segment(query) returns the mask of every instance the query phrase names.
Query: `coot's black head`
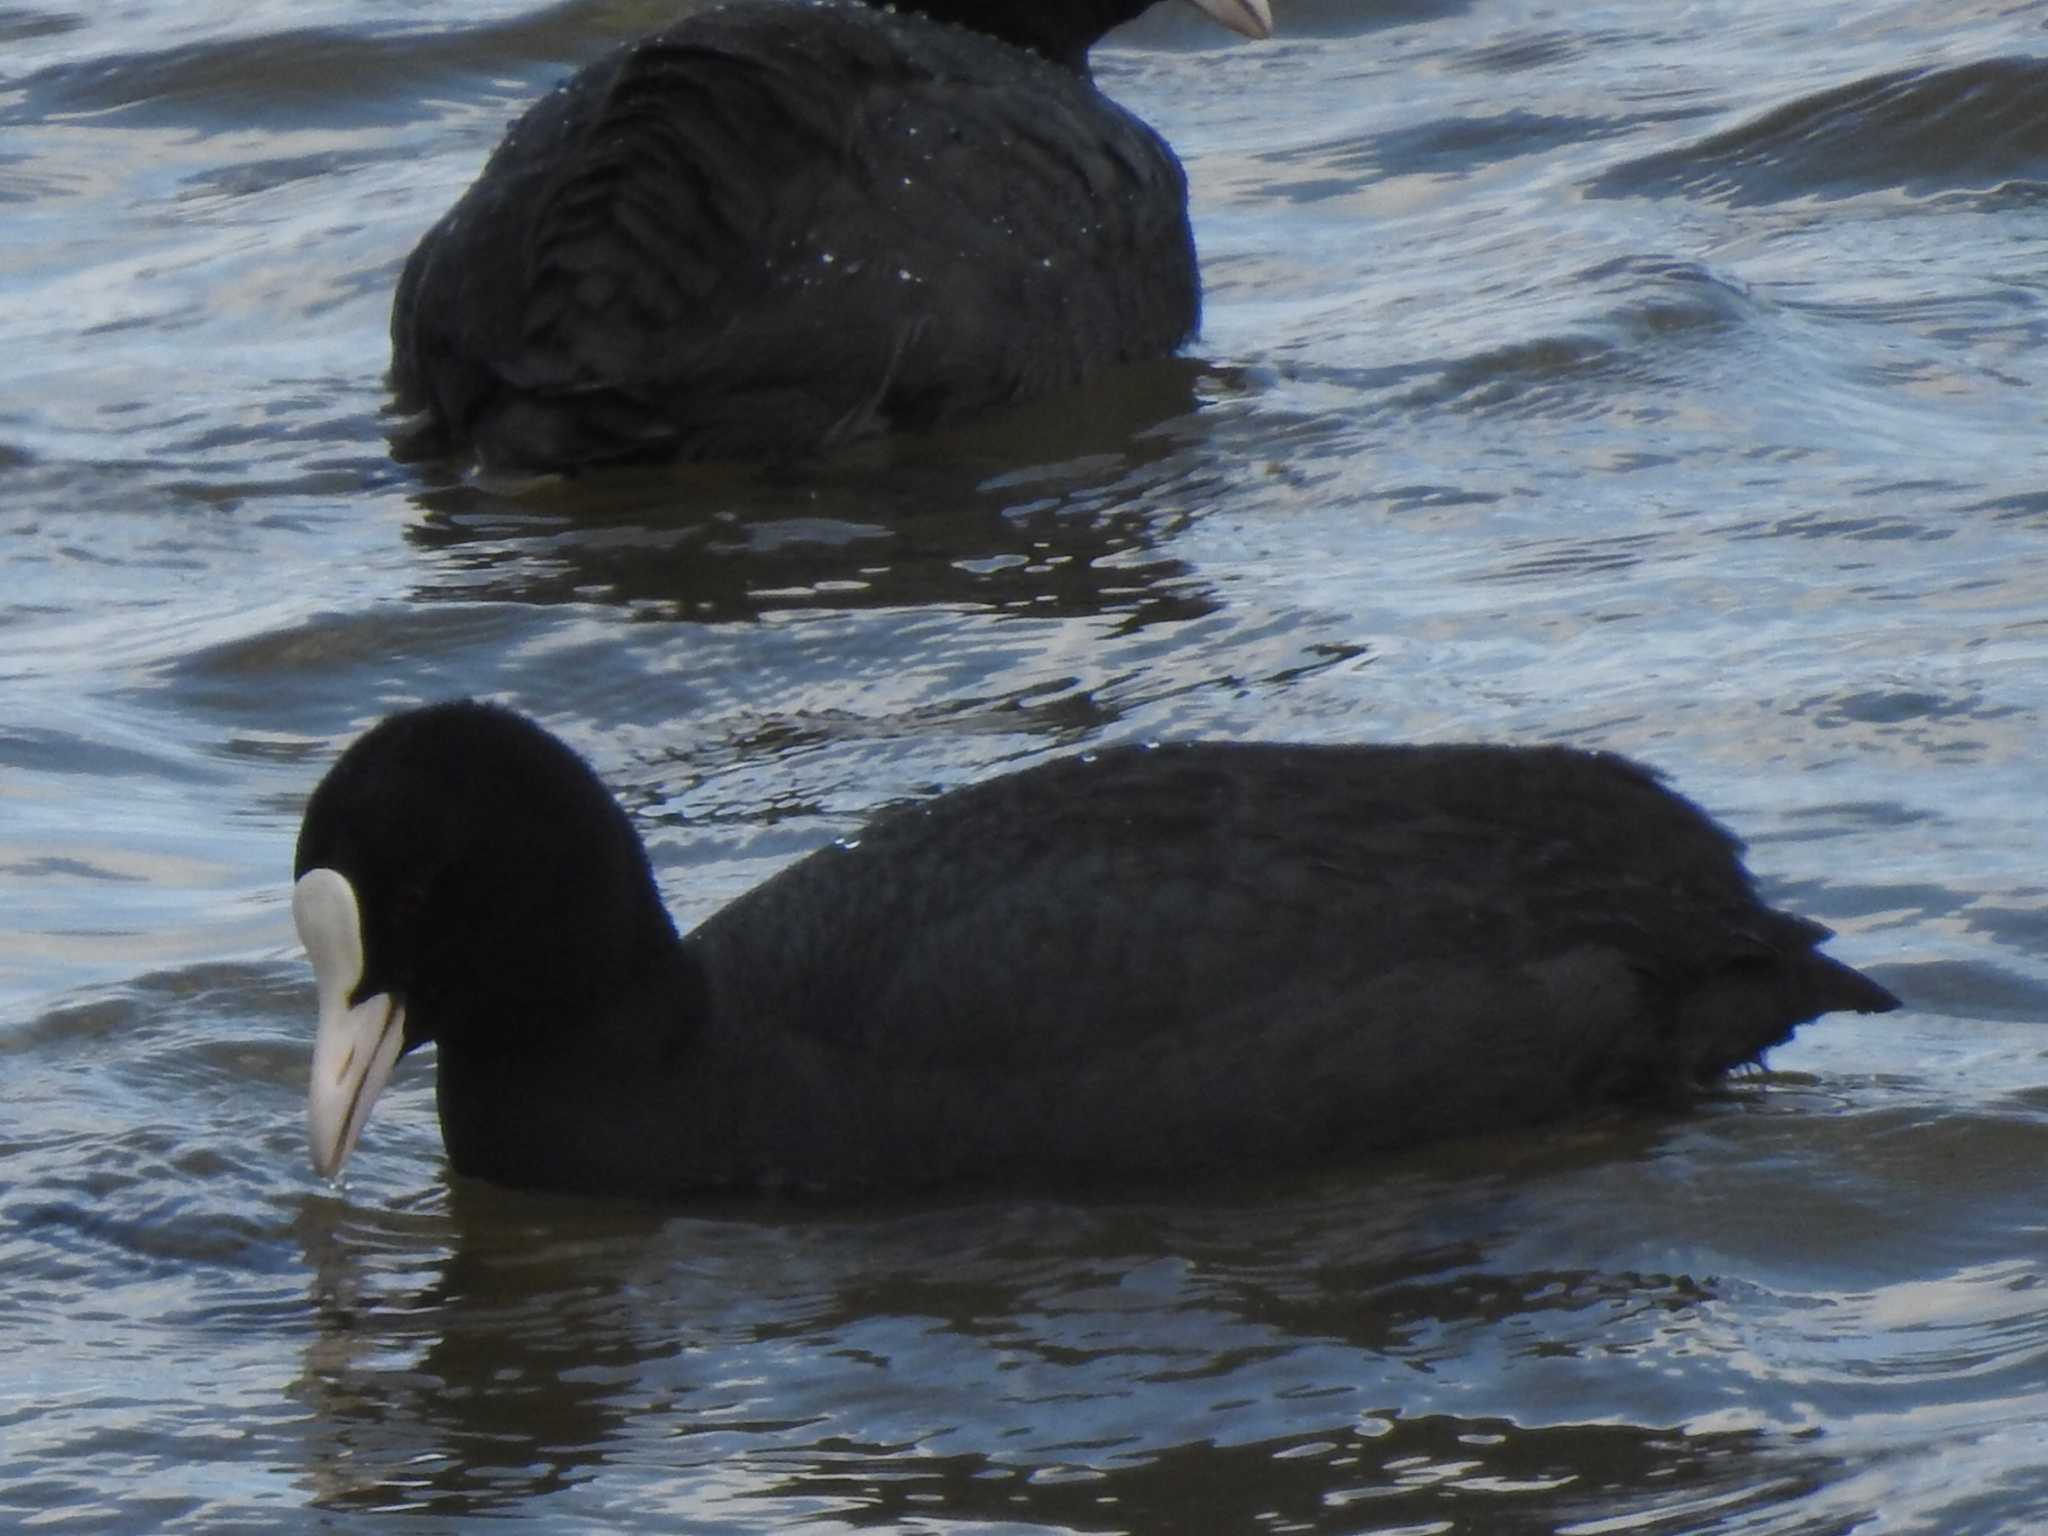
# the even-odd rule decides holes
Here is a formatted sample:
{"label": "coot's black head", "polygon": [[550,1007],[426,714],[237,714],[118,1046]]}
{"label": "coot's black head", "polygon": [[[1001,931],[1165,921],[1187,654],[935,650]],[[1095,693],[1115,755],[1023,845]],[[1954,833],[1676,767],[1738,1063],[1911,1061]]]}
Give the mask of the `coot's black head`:
{"label": "coot's black head", "polygon": [[[1156,0],[895,0],[893,6],[984,32],[1085,73],[1087,51],[1109,30],[1146,12]],[[1272,21],[1267,0],[1190,0],[1196,7],[1226,27],[1250,37],[1263,38],[1271,35]]]}
{"label": "coot's black head", "polygon": [[674,940],[641,841],[605,787],[577,754],[527,720],[505,709],[464,700],[392,715],[361,737],[338,759],[308,802],[295,856],[294,917],[316,974],[320,1016],[309,1105],[315,1167],[330,1174],[344,1161],[399,1055],[430,1039],[508,1053],[554,1047],[588,1009],[591,990],[628,976]]}

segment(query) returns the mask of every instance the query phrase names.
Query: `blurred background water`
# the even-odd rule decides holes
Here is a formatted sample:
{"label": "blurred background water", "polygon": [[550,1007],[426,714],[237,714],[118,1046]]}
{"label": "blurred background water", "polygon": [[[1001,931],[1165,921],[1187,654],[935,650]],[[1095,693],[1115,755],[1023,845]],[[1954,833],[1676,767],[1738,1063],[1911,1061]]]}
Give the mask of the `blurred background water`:
{"label": "blurred background water", "polygon": [[[2048,499],[2042,426],[2048,208],[2048,6],[1955,0],[1554,6],[1421,0],[1275,0],[1280,37],[1249,47],[1164,6],[1098,51],[1100,82],[1167,134],[1187,162],[1209,298],[1193,357],[937,441],[882,448],[812,474],[638,476],[510,494],[387,458],[385,316],[398,265],[527,101],[604,47],[669,19],[669,3],[61,2],[0,7],[0,1361],[0,1523],[58,1530],[348,1530],[498,1516],[547,1530],[2030,1532],[2048,1515],[2048,1294],[2038,1171],[2048,1147],[2048,891],[2038,867],[2048,660]],[[447,1181],[424,1060],[409,1063],[338,1191],[307,1170],[301,1120],[312,991],[286,916],[291,847],[302,800],[341,744],[395,705],[467,692],[536,712],[598,763],[646,833],[677,916],[689,923],[876,808],[1099,741],[1167,737],[1563,740],[1641,755],[1745,834],[1770,895],[1839,929],[1835,950],[1903,995],[1903,1014],[1825,1019],[1699,1115],[1460,1146],[1186,1204],[985,1202],[856,1211],[589,1205]]]}

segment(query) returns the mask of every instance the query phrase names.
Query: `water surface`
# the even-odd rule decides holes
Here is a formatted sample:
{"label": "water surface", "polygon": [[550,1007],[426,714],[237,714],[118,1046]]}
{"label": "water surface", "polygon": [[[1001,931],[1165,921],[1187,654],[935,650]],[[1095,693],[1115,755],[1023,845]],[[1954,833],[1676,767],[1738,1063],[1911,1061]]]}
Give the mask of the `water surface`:
{"label": "water surface", "polygon": [[[544,1529],[1507,1532],[2032,1531],[2047,1517],[2048,1329],[2038,1171],[2048,1150],[2048,887],[2039,870],[2048,649],[2048,498],[2042,426],[2048,104],[2040,6],[1736,0],[1709,8],[1276,0],[1281,37],[1248,47],[1165,7],[1100,50],[1102,84],[1168,134],[1188,164],[1209,299],[1195,355],[943,440],[868,452],[810,475],[644,475],[512,495],[386,455],[385,320],[397,267],[525,102],[667,5],[134,3],[0,8],[0,346],[0,1092],[0,1523],[116,1530],[432,1527],[488,1514]],[[686,923],[883,806],[1091,744],[1150,737],[1568,741],[1641,755],[1745,834],[1770,895],[1837,928],[1836,950],[1906,998],[1902,1014],[1826,1019],[1691,1118],[1572,1127],[1177,1202],[976,1202],[868,1210],[594,1207],[448,1181],[424,1061],[408,1063],[338,1191],[306,1169],[301,1112],[313,993],[286,915],[291,844],[303,798],[345,741],[394,706],[463,692],[511,701],[569,737],[620,790]]]}

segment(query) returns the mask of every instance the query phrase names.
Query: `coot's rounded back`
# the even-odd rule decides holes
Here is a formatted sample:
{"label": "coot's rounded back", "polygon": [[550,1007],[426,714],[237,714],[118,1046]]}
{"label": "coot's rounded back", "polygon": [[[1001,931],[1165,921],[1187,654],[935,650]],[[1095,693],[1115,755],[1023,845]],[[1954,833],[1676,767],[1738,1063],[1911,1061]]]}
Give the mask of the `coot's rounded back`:
{"label": "coot's rounded back", "polygon": [[[472,452],[493,468],[554,471],[620,461],[786,458],[814,454],[876,432],[927,428],[1070,386],[1103,367],[1170,354],[1199,323],[1199,283],[1180,164],[1155,132],[1097,91],[1085,68],[1087,47],[1152,0],[931,0],[887,7],[842,1],[735,0],[683,20],[593,63],[519,119],[468,192],[422,239],[403,271],[393,309],[393,384],[401,405],[420,414],[404,453]],[[1251,34],[1271,27],[1264,0],[1195,0],[1206,11]]]}

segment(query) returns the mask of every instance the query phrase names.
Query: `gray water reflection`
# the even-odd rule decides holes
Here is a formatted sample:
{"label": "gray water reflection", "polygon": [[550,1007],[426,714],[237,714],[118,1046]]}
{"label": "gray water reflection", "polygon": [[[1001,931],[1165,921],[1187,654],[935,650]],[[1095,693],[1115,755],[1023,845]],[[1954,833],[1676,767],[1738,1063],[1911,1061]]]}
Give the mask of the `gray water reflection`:
{"label": "gray water reflection", "polygon": [[[1079,1530],[1179,1529],[1197,1507],[1216,1530],[1276,1522],[1325,1531],[1447,1522],[1447,1529],[1846,1530],[1867,1521],[1890,1459],[1970,1453],[2037,1396],[2048,1311],[1992,1209],[2026,1222],[2048,1122],[2035,1108],[1970,1123],[1944,1110],[1924,1080],[1891,1084],[1892,1108],[1873,1114],[1815,1080],[1739,1088],[1700,1119],[1609,1122],[1540,1138],[1466,1144],[1284,1189],[1227,1190],[1201,1203],[995,1203],[873,1210],[739,1205],[690,1212],[524,1196],[462,1181],[389,1189],[389,1163],[349,1198],[302,1196],[291,1226],[312,1286],[297,1401],[297,1484],[323,1508],[465,1516],[553,1507],[566,1524],[625,1507],[711,1530],[759,1529],[799,1518],[885,1528],[929,1514]],[[1882,1435],[1839,1438],[1910,1386],[1914,1408]],[[1933,1244],[1960,1268],[1929,1278],[1916,1244]]]}
{"label": "gray water reflection", "polygon": [[1156,549],[1217,487],[1215,456],[1204,444],[1217,422],[1195,412],[1224,385],[1196,363],[1176,361],[1122,371],[1097,386],[950,433],[889,443],[798,471],[692,468],[536,481],[508,490],[455,482],[417,494],[426,516],[407,532],[435,561],[436,580],[417,590],[419,599],[613,603],[642,615],[718,623],[796,604],[849,609],[952,603],[991,610],[1082,615],[1113,609],[1130,612],[1130,623],[1197,617],[1218,605],[1185,564]]}
{"label": "gray water reflection", "polygon": [[315,1329],[294,1394],[313,1412],[304,1483],[324,1506],[477,1516],[602,1482],[711,1529],[827,1511],[855,1526],[889,1526],[926,1512],[1090,1530],[1165,1529],[1187,1518],[1194,1477],[1211,1528],[1234,1530],[1277,1519],[1316,1529],[1350,1529],[1365,1504],[1379,1522],[1421,1517],[1433,1505],[1500,1529],[1534,1530],[1621,1505],[1660,1529],[1713,1509],[1763,1507],[1826,1464],[1792,1436],[1535,1420],[1525,1404],[1449,1412],[1412,1385],[1458,1367],[1454,1342],[1504,1332],[1527,1358],[1656,1349],[1715,1305],[1716,1282],[1677,1275],[1503,1267],[1487,1248],[1511,1243],[1528,1187],[1563,1171],[1655,1149],[1654,1130],[1561,1143],[1510,1178],[1464,1165],[1204,1208],[1004,1206],[847,1216],[807,1212],[666,1219],[640,1208],[535,1201],[456,1182],[441,1209],[373,1213],[324,1198],[308,1201],[296,1226],[314,1277]]}

